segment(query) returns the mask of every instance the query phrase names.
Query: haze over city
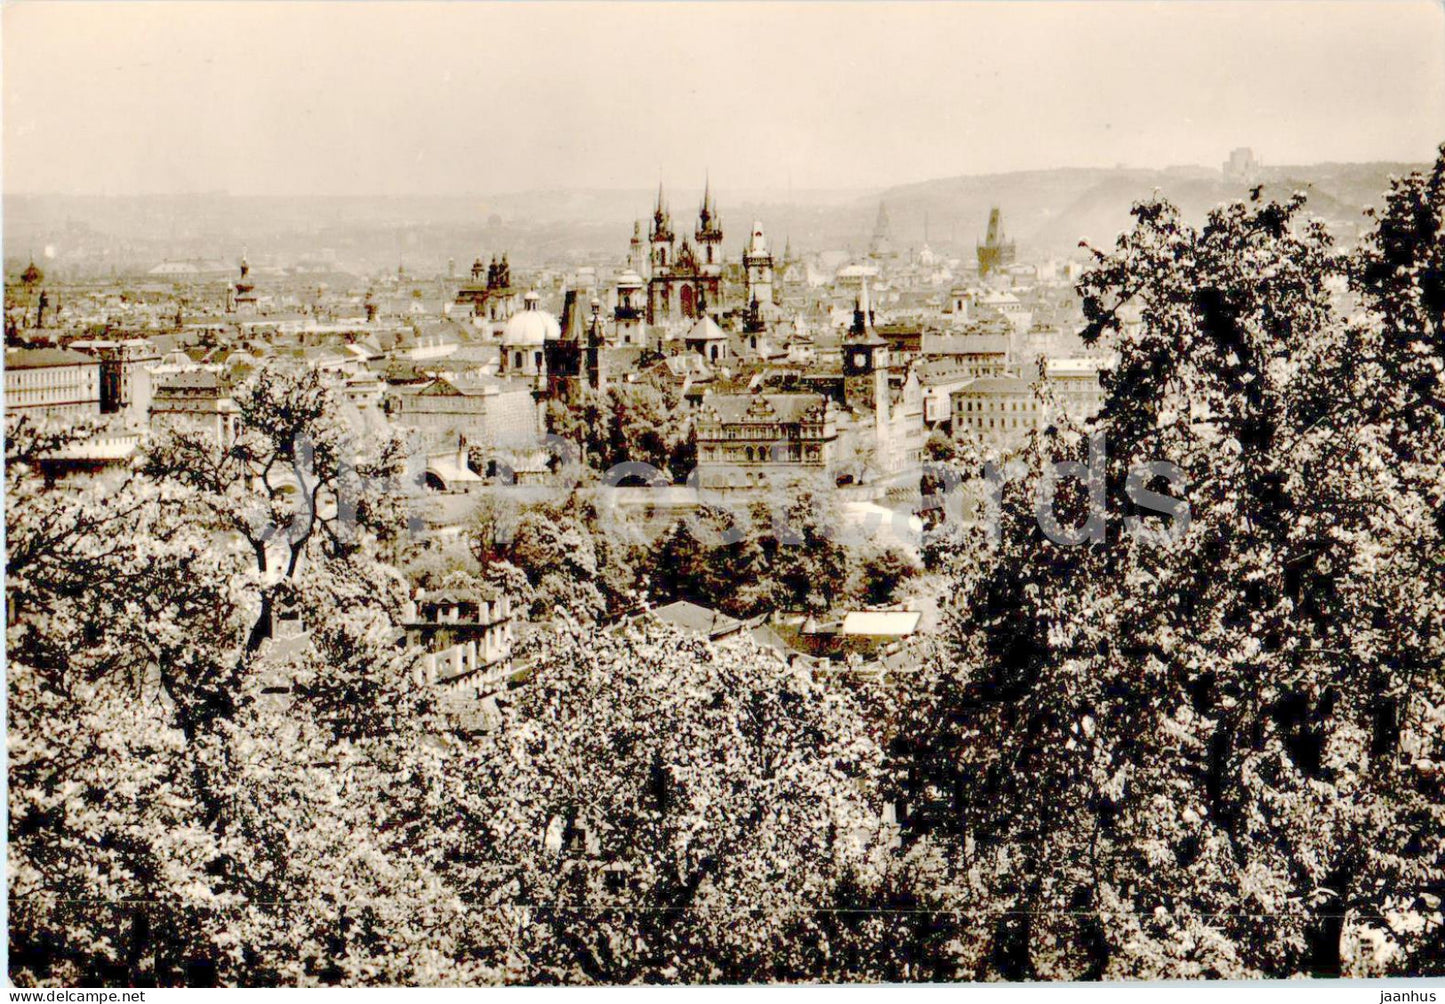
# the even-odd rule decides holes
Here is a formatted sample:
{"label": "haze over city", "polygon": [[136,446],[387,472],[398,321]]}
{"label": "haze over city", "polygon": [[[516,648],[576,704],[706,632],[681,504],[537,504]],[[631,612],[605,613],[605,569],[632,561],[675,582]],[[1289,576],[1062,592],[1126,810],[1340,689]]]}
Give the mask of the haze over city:
{"label": "haze over city", "polygon": [[1445,2],[513,3],[0,2],[3,38],[6,973],[10,986],[144,988],[555,985],[867,985],[1028,983],[1030,994],[1065,998],[1084,983],[1278,982],[1277,993],[1311,994],[1338,977],[1390,1001],[1436,999],[1390,982],[1445,970]]}
{"label": "haze over city", "polygon": [[1428,160],[1445,117],[1445,12],[1435,3],[751,4],[157,4],[21,3],[4,8],[5,189],[8,194],[461,195],[566,188],[637,188],[662,177],[694,183],[707,172],[724,191],[876,188],[932,178],[1067,166],[1217,164],[1225,151],[1245,144],[1266,152],[1271,164]]}

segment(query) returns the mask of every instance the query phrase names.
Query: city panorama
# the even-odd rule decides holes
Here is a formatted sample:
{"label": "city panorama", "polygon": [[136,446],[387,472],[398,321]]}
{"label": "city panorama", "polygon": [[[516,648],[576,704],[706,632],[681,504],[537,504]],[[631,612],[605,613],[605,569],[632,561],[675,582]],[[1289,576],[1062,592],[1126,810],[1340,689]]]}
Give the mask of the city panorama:
{"label": "city panorama", "polygon": [[1445,966],[1445,7],[1423,3],[327,3],[32,3],[3,7],[7,974],[12,988],[353,987],[1027,983],[1067,995],[1086,982],[1245,981],[1312,991],[1326,980],[1401,1001]]}

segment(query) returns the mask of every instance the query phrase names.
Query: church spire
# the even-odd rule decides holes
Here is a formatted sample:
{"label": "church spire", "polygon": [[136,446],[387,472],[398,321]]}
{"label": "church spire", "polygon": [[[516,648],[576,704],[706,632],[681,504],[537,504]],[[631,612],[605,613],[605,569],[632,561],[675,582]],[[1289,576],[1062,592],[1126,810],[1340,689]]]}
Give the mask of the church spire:
{"label": "church spire", "polygon": [[876,336],[873,327],[873,312],[866,277],[862,280],[856,300],[853,322],[849,333],[851,341],[872,341]]}
{"label": "church spire", "polygon": [[705,184],[702,202],[702,213],[705,219],[715,219],[717,214],[714,200],[710,188],[710,172],[705,172]]}
{"label": "church spire", "polygon": [[673,239],[673,233],[663,185],[660,179],[658,190],[656,206],[651,229],[650,238],[653,243],[671,243]]}
{"label": "church spire", "polygon": [[721,268],[721,250],[720,246],[723,236],[721,226],[710,187],[710,175],[705,174],[705,184],[695,234],[698,245],[702,251],[704,264],[710,267]]}

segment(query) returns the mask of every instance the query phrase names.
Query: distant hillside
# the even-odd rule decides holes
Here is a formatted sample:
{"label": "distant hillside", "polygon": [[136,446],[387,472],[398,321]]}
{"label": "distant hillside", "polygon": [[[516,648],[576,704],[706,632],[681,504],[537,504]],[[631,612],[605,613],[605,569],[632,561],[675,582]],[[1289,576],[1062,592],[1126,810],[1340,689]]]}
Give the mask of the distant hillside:
{"label": "distant hillside", "polygon": [[[282,265],[318,257],[357,272],[391,271],[402,264],[414,275],[443,275],[450,261],[463,273],[474,257],[507,251],[522,266],[551,262],[613,264],[625,257],[634,220],[650,214],[656,190],[575,189],[487,196],[271,198],[220,193],[172,196],[118,196],[6,195],[3,208],[6,259],[45,254],[56,277],[145,270],[170,257],[235,260],[245,246],[254,265]],[[798,252],[847,249],[859,254],[867,249],[880,199],[887,203],[895,249],[921,248],[925,238],[936,252],[971,256],[994,205],[1003,209],[1006,230],[1026,255],[1067,255],[1084,239],[1107,246],[1129,223],[1129,206],[1158,189],[1195,221],[1220,202],[1247,197],[1248,186],[1223,182],[1217,169],[1176,167],[1161,170],[1120,168],[1060,169],[939,179],[876,191],[716,191],[729,257],[738,256],[754,219],[762,221],[776,252],[790,240]],[[1374,163],[1272,167],[1263,172],[1267,193],[1279,198],[1298,188],[1310,192],[1310,210],[1328,221],[1343,241],[1355,237],[1364,207],[1378,202],[1390,178],[1424,165]],[[668,189],[676,232],[690,236],[700,194],[696,189]]]}
{"label": "distant hillside", "polygon": [[[1118,169],[1063,169],[941,179],[888,189],[879,196],[887,203],[896,245],[905,246],[920,244],[925,215],[934,243],[951,238],[957,252],[985,233],[990,207],[1002,208],[1006,231],[1019,242],[1023,251],[1039,254],[1067,254],[1082,240],[1107,245],[1130,223],[1129,207],[1157,191],[1177,205],[1190,220],[1198,221],[1217,204],[1247,197],[1250,185],[1224,182],[1217,171],[1202,168]],[[1426,165],[1369,163],[1266,167],[1261,176],[1266,195],[1278,198],[1300,189],[1309,194],[1309,211],[1325,219],[1345,240],[1354,236],[1365,207],[1378,203],[1391,178]]]}

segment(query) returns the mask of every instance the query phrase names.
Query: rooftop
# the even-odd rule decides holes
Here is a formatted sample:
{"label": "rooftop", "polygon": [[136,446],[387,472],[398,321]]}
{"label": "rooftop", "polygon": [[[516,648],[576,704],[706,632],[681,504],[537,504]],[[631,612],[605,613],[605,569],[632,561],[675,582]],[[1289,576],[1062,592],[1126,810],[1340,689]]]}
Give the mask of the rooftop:
{"label": "rooftop", "polygon": [[714,610],[685,600],[679,600],[654,609],[649,612],[650,616],[665,623],[715,639],[736,632],[743,626],[743,622]]}
{"label": "rooftop", "polygon": [[60,348],[22,348],[5,350],[4,365],[7,370],[17,370],[67,366],[97,365],[94,358],[73,350]]}

